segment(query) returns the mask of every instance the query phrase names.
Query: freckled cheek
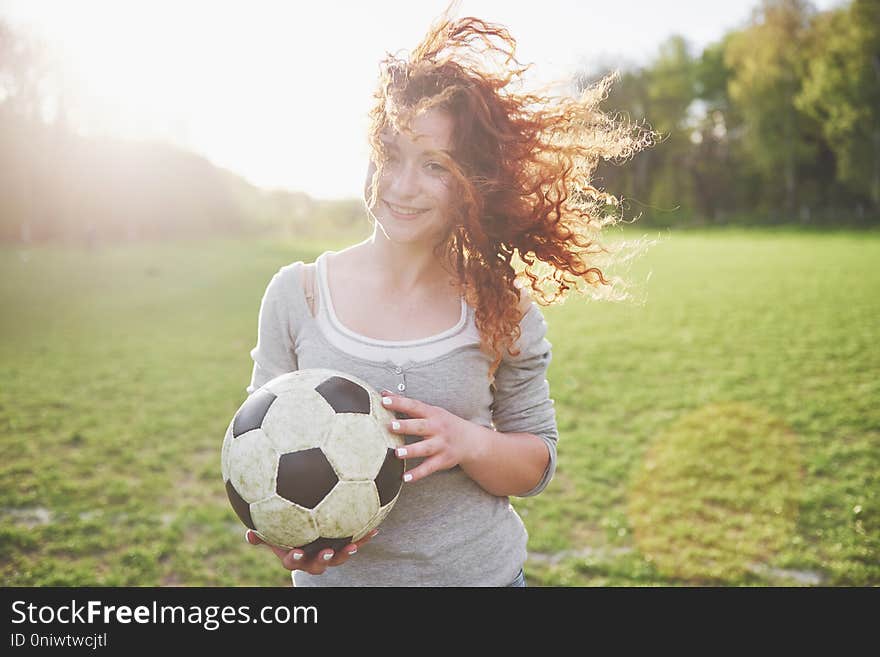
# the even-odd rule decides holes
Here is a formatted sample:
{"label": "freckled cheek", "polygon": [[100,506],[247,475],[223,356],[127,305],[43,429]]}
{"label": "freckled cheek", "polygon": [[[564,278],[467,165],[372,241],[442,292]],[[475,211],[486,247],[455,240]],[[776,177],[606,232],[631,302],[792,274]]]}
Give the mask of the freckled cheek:
{"label": "freckled cheek", "polygon": [[452,196],[449,187],[441,181],[433,180],[431,184],[431,192],[430,194],[436,207],[446,210],[450,204]]}
{"label": "freckled cheek", "polygon": [[[445,211],[451,201],[453,195],[450,183],[440,177],[426,175],[419,180],[419,190],[421,194],[420,200],[429,202],[433,208],[440,208]],[[378,182],[378,198],[382,198],[386,193],[394,179],[394,172],[386,168],[384,174]],[[369,180],[367,182],[366,191],[367,199],[369,196]]]}

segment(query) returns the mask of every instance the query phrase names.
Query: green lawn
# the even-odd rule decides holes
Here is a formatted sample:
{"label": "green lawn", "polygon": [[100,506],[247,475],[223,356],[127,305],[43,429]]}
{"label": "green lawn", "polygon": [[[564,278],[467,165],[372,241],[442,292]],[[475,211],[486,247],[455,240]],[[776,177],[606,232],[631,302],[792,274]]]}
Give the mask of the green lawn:
{"label": "green lawn", "polygon": [[[529,585],[880,585],[880,237],[877,233],[671,232],[622,275],[636,284],[637,303],[608,303],[574,298],[545,310],[555,354],[549,376],[560,428],[558,475],[541,496],[513,500],[530,533]],[[0,576],[4,585],[287,585],[289,577],[268,550],[249,546],[225,495],[219,471],[219,449],[227,423],[246,393],[261,293],[277,267],[345,244],[210,241],[190,244],[121,246],[96,250],[58,247],[0,248],[0,423],[3,457],[0,463]]]}

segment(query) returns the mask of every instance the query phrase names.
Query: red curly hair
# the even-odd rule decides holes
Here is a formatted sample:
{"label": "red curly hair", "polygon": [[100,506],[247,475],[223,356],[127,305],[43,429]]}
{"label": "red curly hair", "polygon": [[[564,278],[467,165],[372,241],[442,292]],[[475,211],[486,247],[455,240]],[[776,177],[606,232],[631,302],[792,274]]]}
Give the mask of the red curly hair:
{"label": "red curly hair", "polygon": [[446,11],[406,60],[389,54],[382,62],[369,133],[375,170],[366,190],[367,207],[374,207],[388,152],[380,136],[387,128],[412,135],[411,121],[429,109],[444,110],[453,120],[452,157],[440,163],[450,171],[455,197],[462,199],[452,211],[447,233],[434,252],[460,286],[460,291],[474,308],[484,350],[491,358],[490,380],[501,361],[504,349],[517,356],[513,346],[520,336],[521,300],[519,289],[528,285],[542,305],[560,303],[581,281],[589,288],[613,285],[596,265],[597,255],[610,252],[596,240],[603,226],[617,223],[620,206],[616,198],[591,185],[591,177],[601,159],[620,162],[654,143],[657,134],[641,125],[633,125],[599,111],[596,106],[607,97],[613,74],[587,89],[577,98],[555,98],[513,92],[511,82],[528,70],[514,58],[516,43],[505,27],[469,17],[451,21]]}

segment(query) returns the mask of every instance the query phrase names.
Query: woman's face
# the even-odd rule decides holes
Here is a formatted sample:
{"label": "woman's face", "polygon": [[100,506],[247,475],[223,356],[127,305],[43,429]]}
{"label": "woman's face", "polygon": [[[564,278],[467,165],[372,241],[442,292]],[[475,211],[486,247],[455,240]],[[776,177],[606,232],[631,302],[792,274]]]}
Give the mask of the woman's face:
{"label": "woman's face", "polygon": [[[431,109],[412,121],[411,127],[415,134],[412,138],[408,134],[387,132],[381,135],[389,155],[379,184],[376,203],[371,209],[376,221],[390,240],[396,242],[436,242],[444,233],[449,221],[450,191],[450,174],[437,156],[437,151],[446,151],[448,156],[452,147],[452,119],[442,110]],[[368,187],[375,167],[371,166],[367,181]]]}

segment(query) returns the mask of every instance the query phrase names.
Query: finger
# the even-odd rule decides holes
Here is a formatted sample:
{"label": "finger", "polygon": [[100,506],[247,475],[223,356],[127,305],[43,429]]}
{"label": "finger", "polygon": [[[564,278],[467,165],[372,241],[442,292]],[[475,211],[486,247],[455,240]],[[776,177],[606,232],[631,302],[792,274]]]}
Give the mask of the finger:
{"label": "finger", "polygon": [[378,533],[378,529],[373,529],[366,535],[359,540],[349,544],[339,551],[333,559],[329,563],[330,566],[340,565],[345,562],[359,551],[359,548],[365,544]]}
{"label": "finger", "polygon": [[415,399],[394,394],[386,390],[382,390],[382,404],[387,409],[400,411],[415,417],[426,417],[430,412],[433,407],[425,403]]}
{"label": "finger", "polygon": [[300,549],[287,550],[278,548],[278,549],[273,548],[273,551],[280,557],[285,568],[289,570],[294,570],[301,569],[303,564],[306,560],[305,552]]}
{"label": "finger", "polygon": [[379,529],[373,529],[356,541],[345,546],[344,550],[348,551],[353,548],[356,550],[362,546],[370,542],[370,539],[374,536],[379,533]]}
{"label": "finger", "polygon": [[291,550],[279,547],[265,541],[261,538],[252,530],[248,529],[245,533],[245,538],[248,543],[252,545],[257,545],[264,544],[274,552],[278,558],[284,562],[285,558],[287,558],[290,551]]}
{"label": "finger", "polygon": [[259,542],[255,544],[265,544],[277,557],[283,561],[288,554],[290,550],[288,549],[279,547],[272,544],[264,541],[254,534],[254,535],[251,537]]}
{"label": "finger", "polygon": [[334,554],[332,550],[324,550],[310,557],[306,555],[301,549],[295,549],[290,551],[289,555],[284,559],[284,566],[290,570],[301,570],[315,575],[323,573],[327,567]]}
{"label": "finger", "polygon": [[439,453],[441,449],[441,444],[439,440],[429,438],[416,442],[410,443],[404,446],[398,447],[395,451],[396,456],[401,459],[423,458],[435,455]]}
{"label": "finger", "polygon": [[323,567],[330,566],[336,566],[346,562],[349,558],[358,552],[360,547],[366,543],[378,533],[378,529],[374,529],[358,541],[349,544],[345,546],[340,550],[335,552],[331,549],[320,552],[304,564],[310,567],[314,565]]}
{"label": "finger", "polygon": [[312,574],[322,574],[328,566],[335,566],[345,562],[351,556],[357,553],[359,547],[365,544],[378,533],[378,529],[374,529],[358,541],[348,545],[337,554],[332,550],[323,551],[310,558],[306,557],[303,550],[296,548],[289,550],[266,543],[250,530],[246,532],[245,537],[248,542],[255,545],[263,543],[269,547],[281,561],[283,566],[289,570],[303,570]]}
{"label": "finger", "polygon": [[368,534],[352,544],[357,548],[359,548],[371,540],[375,536],[379,533],[379,529],[378,528],[371,530]]}
{"label": "finger", "polygon": [[425,436],[431,435],[432,431],[431,426],[428,419],[424,418],[418,418],[414,419],[401,419],[391,421],[388,425],[389,429],[395,434]]}
{"label": "finger", "polygon": [[447,465],[445,461],[440,455],[436,455],[426,459],[416,467],[408,471],[404,472],[402,478],[405,483],[413,483],[439,470],[446,469],[451,466]]}
{"label": "finger", "polygon": [[329,566],[334,565],[334,560],[338,554],[333,549],[328,549],[326,550],[322,550],[309,560],[309,564],[306,564],[308,571],[312,574],[322,574]]}
{"label": "finger", "polygon": [[349,544],[342,549],[336,552],[333,556],[327,563],[328,567],[334,567],[339,566],[347,562],[352,556],[357,554],[357,547],[352,544]]}

